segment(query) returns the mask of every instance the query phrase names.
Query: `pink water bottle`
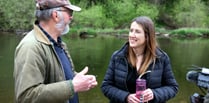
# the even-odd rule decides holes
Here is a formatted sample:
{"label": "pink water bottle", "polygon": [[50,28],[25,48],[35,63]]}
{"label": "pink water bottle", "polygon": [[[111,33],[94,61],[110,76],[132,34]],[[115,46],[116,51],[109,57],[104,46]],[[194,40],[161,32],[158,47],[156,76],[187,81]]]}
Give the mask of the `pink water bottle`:
{"label": "pink water bottle", "polygon": [[140,103],[144,103],[141,101],[143,101],[143,97],[142,93],[146,88],[146,80],[144,79],[137,79],[136,82],[136,96],[139,100],[140,98]]}

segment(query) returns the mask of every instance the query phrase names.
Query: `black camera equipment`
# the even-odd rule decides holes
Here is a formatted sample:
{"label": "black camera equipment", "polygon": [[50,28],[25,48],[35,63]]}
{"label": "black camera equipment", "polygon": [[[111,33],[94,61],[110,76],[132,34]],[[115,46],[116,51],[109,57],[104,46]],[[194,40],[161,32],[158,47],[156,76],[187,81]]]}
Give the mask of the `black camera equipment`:
{"label": "black camera equipment", "polygon": [[199,87],[203,94],[203,95],[196,93],[193,94],[190,98],[191,103],[203,103],[204,99],[204,95],[206,95],[207,91],[209,88],[209,69],[204,67],[200,67],[192,65],[192,68],[189,69],[191,70],[187,72],[186,77],[187,81],[193,82]]}

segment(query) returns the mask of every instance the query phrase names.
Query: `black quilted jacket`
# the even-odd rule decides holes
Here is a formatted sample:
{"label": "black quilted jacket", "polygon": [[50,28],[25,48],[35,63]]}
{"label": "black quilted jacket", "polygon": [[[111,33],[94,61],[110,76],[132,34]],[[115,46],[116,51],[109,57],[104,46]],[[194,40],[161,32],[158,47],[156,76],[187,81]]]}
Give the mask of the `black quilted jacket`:
{"label": "black quilted jacket", "polygon": [[[148,69],[152,71],[143,77],[147,80],[147,87],[152,89],[152,90],[154,94],[154,98],[151,102],[150,100],[149,103],[164,103],[168,100],[172,98],[177,94],[178,90],[178,85],[176,81],[173,73],[171,67],[170,61],[168,55],[164,52],[158,48],[156,52],[158,56],[154,68],[153,67],[151,63]],[[126,80],[128,73],[128,64],[126,56],[128,48],[128,41],[121,49],[113,53],[113,54],[110,61],[106,74],[102,83],[101,89],[105,96],[109,98],[110,102],[111,103],[126,103],[126,98],[129,94],[126,82]]]}

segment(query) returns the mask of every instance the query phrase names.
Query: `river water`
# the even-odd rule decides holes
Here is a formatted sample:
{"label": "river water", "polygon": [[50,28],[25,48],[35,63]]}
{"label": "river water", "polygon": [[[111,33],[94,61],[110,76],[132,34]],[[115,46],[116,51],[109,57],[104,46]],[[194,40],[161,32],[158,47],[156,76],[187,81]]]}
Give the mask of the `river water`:
{"label": "river water", "polygon": [[[76,70],[79,71],[86,66],[90,67],[89,68],[89,74],[93,74],[97,76],[97,78],[99,85],[95,88],[87,92],[79,93],[80,103],[108,103],[108,99],[102,95],[100,88],[101,84],[104,77],[110,57],[114,51],[118,49],[125,43],[125,39],[116,38],[112,36],[99,36],[95,38],[81,39],[77,37],[69,37],[68,35],[63,39],[68,45],[68,47],[74,62]],[[172,66],[176,79],[179,84],[179,91],[176,97],[168,101],[168,103],[188,103],[190,95],[191,95],[195,92],[201,93],[198,87],[194,83],[186,81],[186,75],[188,68],[192,65],[196,65],[204,67],[209,67],[209,40],[207,39],[180,39],[158,38],[159,46],[165,51],[166,51],[170,58]],[[11,33],[0,33],[0,45],[1,43],[0,50],[0,103],[14,103],[14,85],[13,74],[14,54],[15,48],[20,41],[21,37]]]}

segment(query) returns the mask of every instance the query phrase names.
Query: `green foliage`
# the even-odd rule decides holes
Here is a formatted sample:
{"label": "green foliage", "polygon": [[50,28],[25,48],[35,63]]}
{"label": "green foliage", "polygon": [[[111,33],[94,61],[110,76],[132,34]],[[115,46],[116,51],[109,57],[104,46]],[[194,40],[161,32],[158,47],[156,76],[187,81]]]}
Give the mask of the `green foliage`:
{"label": "green foliage", "polygon": [[135,14],[136,14],[135,11],[134,5],[128,0],[118,1],[114,1],[108,0],[108,4],[104,6],[105,10],[106,17],[110,19],[112,19],[112,21],[113,21],[115,25],[114,28],[123,28],[128,26],[130,25],[128,25],[131,20],[133,19]]}
{"label": "green foliage", "polygon": [[142,2],[135,8],[137,8],[136,11],[136,16],[142,16],[140,15],[149,16],[152,20],[156,20],[158,16],[159,11],[158,10],[156,5],[150,4],[146,2]]}
{"label": "green foliage", "polygon": [[75,35],[79,34],[79,33],[78,29],[74,28],[71,28],[69,32],[70,35]]}
{"label": "green foliage", "polygon": [[209,25],[208,18],[208,12],[206,7],[204,3],[200,0],[180,0],[179,2],[175,4],[175,6],[173,10],[174,15],[173,19],[176,21],[176,25],[178,25],[178,27],[207,27]]}
{"label": "green foliage", "polygon": [[137,1],[127,0],[116,1],[112,0],[108,0],[108,1],[107,5],[104,6],[105,10],[105,13],[107,18],[111,18],[112,20],[115,24],[115,28],[125,28],[129,27],[129,25],[132,19],[138,16],[145,15],[151,17],[152,19],[156,19],[158,14],[158,11],[156,6],[148,3],[146,2],[142,2],[142,0],[139,4]]}
{"label": "green foliage", "polygon": [[74,25],[80,28],[83,27],[101,28],[113,27],[113,21],[112,23],[111,19],[106,18],[103,12],[103,7],[98,5],[97,6],[93,6],[90,8],[85,10],[85,9],[78,13],[74,15],[75,20],[74,21]]}
{"label": "green foliage", "polygon": [[122,30],[118,30],[118,34],[128,34],[129,33],[129,29],[120,29]]}
{"label": "green foliage", "polygon": [[112,29],[98,29],[97,32],[97,34],[112,34],[117,35],[115,34],[119,35],[124,34],[128,34],[129,32],[129,30],[127,29],[116,29],[118,30]]}
{"label": "green foliage", "polygon": [[90,36],[90,35],[94,37],[97,36],[97,30],[96,30],[92,28],[74,28],[70,29],[70,30],[68,34],[75,36],[79,36],[81,33],[85,33],[86,35]]}
{"label": "green foliage", "polygon": [[182,29],[177,29],[172,31],[169,33],[171,36],[184,37],[203,37],[207,36],[208,38],[209,34],[209,29],[197,28],[180,28]]}
{"label": "green foliage", "polygon": [[2,0],[0,3],[1,8],[3,8],[4,9],[0,9],[1,14],[2,18],[0,19],[1,23],[1,30],[12,31],[24,30],[28,29],[32,26],[32,22],[34,18],[33,19],[34,9],[35,8],[34,6],[35,4],[33,0],[26,1],[24,0]]}
{"label": "green foliage", "polygon": [[170,33],[170,31],[164,28],[160,27],[161,28],[157,27],[156,26],[155,31],[157,34],[167,34],[169,31]]}
{"label": "green foliage", "polygon": [[[170,27],[178,28],[183,27],[207,28],[209,28],[209,4],[208,0],[167,0],[166,2],[163,0],[104,0],[70,0],[72,4],[78,5],[82,8],[82,12],[75,12],[74,19],[72,23],[72,27],[78,29],[85,28],[102,29],[113,28],[113,30],[122,29],[127,29],[129,26],[132,19],[138,16],[144,15],[149,17],[158,25],[163,23],[163,28]],[[35,0],[2,0],[0,3],[1,8],[0,11],[0,17],[1,15],[0,21],[1,25],[0,26],[0,30],[6,31],[31,30],[35,18],[34,16],[35,4]],[[71,30],[71,32],[77,32],[72,30]]]}
{"label": "green foliage", "polygon": [[86,31],[88,35],[92,35],[96,36],[97,34],[94,29],[87,29]]}

